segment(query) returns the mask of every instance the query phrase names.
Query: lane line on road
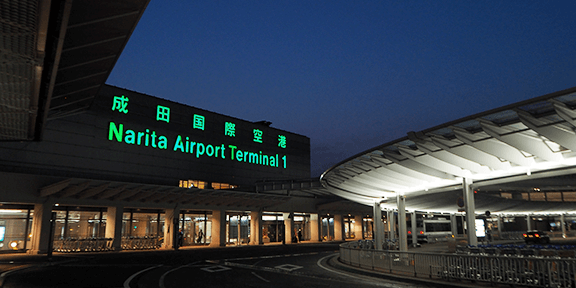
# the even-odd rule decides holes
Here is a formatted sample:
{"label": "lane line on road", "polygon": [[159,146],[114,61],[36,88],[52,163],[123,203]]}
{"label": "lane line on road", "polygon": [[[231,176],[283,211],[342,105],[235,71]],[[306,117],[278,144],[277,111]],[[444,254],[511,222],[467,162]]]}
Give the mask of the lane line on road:
{"label": "lane line on road", "polygon": [[164,279],[165,281],[166,276],[170,273],[183,268],[190,268],[197,267],[198,265],[198,263],[202,263],[205,261],[199,261],[191,263],[190,263],[186,265],[183,265],[168,271],[163,274],[159,279],[159,288],[165,288]]}
{"label": "lane line on road", "polygon": [[294,254],[274,255],[267,256],[251,257],[236,258],[228,259],[224,259],[224,261],[233,261],[244,260],[263,259],[269,259],[287,257],[293,257],[304,256],[320,254],[320,252],[311,252],[309,253],[300,253]]}
{"label": "lane line on road", "polygon": [[[336,254],[329,255],[322,258],[317,261],[317,265],[321,268],[330,272],[338,274],[344,276],[359,279],[365,281],[370,278],[365,277],[361,277],[353,274],[342,272],[327,267],[323,265],[322,264],[323,261],[328,258],[333,257],[336,255],[339,255],[339,253],[334,253]],[[372,284],[377,286],[388,287],[397,287],[399,286],[394,286],[394,284],[373,282]]]}
{"label": "lane line on road", "polygon": [[265,282],[269,283],[270,281],[260,276],[254,272],[251,272],[253,275]]}
{"label": "lane line on road", "polygon": [[141,274],[148,271],[162,266],[163,265],[155,265],[157,266],[150,267],[146,269],[144,269],[132,275],[127,279],[125,280],[124,284],[124,288],[131,288],[130,286],[130,282],[136,277]]}

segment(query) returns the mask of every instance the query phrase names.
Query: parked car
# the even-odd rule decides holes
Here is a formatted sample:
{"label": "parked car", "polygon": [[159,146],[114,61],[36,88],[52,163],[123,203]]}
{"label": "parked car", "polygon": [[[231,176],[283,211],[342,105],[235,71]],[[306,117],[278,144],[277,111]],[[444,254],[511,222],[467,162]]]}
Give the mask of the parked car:
{"label": "parked car", "polygon": [[550,243],[550,238],[545,232],[537,230],[530,230],[523,234],[523,236],[526,244],[533,243],[546,244]]}

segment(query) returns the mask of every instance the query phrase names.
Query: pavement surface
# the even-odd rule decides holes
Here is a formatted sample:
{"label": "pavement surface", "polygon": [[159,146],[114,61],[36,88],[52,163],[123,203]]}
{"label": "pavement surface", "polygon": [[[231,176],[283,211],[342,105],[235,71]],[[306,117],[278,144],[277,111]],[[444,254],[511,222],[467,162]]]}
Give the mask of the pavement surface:
{"label": "pavement surface", "polygon": [[164,288],[187,287],[349,287],[361,288],[376,287],[440,287],[434,283],[416,282],[403,279],[384,278],[379,275],[364,275],[350,271],[345,271],[338,261],[338,246],[341,242],[324,242],[311,244],[272,245],[213,248],[208,247],[174,250],[128,251],[118,252],[54,254],[50,258],[44,255],[12,254],[0,254],[0,287],[104,287],[141,288],[160,287]]}
{"label": "pavement surface", "polygon": [[[361,288],[372,287],[479,287],[476,285],[463,283],[432,281],[427,279],[398,276],[359,269],[341,263],[338,259],[338,245],[342,242],[323,242],[280,245],[241,246],[219,248],[199,247],[176,250],[161,250],[83,253],[54,253],[51,258],[44,255],[31,255],[18,253],[0,254],[0,287],[102,287],[145,288],[160,287],[164,288],[187,287],[349,287]],[[447,242],[438,242],[415,247],[409,247],[409,251],[421,252],[450,253]],[[561,240],[558,244],[571,244],[574,240]],[[504,241],[497,244],[508,244],[515,241]]]}

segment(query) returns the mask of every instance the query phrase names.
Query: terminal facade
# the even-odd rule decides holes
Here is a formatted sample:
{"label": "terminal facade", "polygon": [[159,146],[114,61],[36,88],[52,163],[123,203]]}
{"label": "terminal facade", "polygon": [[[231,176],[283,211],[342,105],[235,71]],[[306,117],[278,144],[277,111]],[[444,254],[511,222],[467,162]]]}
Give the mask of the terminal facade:
{"label": "terminal facade", "polygon": [[114,250],[161,246],[165,248],[199,245],[231,245],[273,243],[289,243],[302,239],[312,241],[343,239],[352,222],[361,224],[367,209],[326,192],[318,180],[310,178],[310,141],[308,137],[273,128],[266,121],[251,122],[104,84],[148,4],[149,0],[58,1],[24,0],[6,3],[0,34],[0,56],[6,64],[0,67],[2,82],[0,95],[0,251],[29,251],[33,253],[47,253],[51,246],[58,250],[73,239],[87,243],[107,239],[107,248]]}
{"label": "terminal facade", "polygon": [[121,239],[163,239],[157,244],[167,248],[178,246],[283,243],[306,240],[344,239],[344,220],[342,216],[318,211],[319,204],[334,202],[334,196],[277,192],[257,191],[257,182],[268,179],[283,182],[293,179],[310,179],[310,141],[308,137],[273,128],[266,123],[245,121],[116,87],[104,85],[89,109],[79,114],[49,121],[42,141],[26,142],[1,142],[2,211],[4,216],[0,216],[3,250],[17,249],[45,253],[51,240],[51,233],[56,246],[66,239],[110,238],[114,249],[129,248]]}

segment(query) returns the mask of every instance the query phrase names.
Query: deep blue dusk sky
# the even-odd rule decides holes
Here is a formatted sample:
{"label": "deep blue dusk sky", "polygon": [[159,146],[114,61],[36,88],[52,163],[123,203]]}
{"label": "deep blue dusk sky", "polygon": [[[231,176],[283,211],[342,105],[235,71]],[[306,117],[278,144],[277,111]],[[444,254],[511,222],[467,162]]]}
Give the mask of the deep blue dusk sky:
{"label": "deep blue dusk sky", "polygon": [[311,176],[316,177],[336,163],[367,149],[405,136],[408,131],[418,131],[469,115],[523,100],[576,86],[576,1],[257,1],[151,1],[106,83],[250,121],[267,120],[276,128],[311,137]]}

